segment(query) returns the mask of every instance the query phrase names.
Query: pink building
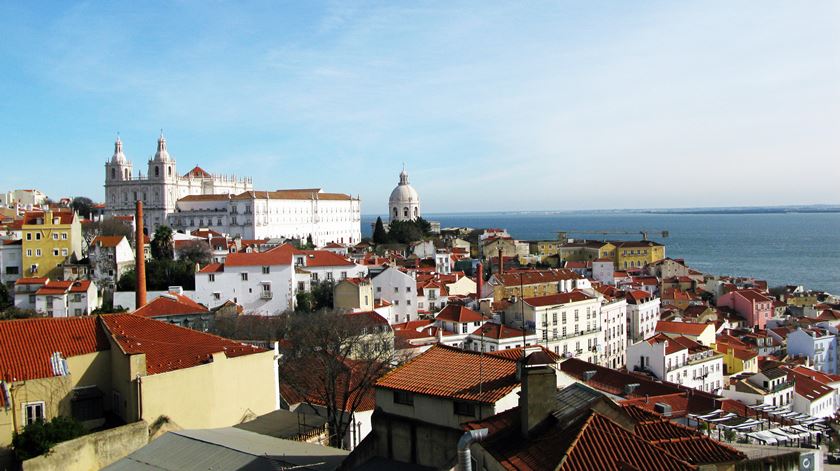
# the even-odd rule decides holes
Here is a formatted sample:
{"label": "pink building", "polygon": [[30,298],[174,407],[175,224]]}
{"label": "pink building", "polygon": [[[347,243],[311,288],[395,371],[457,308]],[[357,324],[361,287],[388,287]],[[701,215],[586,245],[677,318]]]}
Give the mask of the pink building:
{"label": "pink building", "polygon": [[760,291],[755,289],[742,289],[730,292],[720,296],[717,302],[717,307],[728,307],[734,310],[747,321],[748,326],[763,329],[765,325],[766,320],[772,317],[773,313],[773,300],[769,297]]}

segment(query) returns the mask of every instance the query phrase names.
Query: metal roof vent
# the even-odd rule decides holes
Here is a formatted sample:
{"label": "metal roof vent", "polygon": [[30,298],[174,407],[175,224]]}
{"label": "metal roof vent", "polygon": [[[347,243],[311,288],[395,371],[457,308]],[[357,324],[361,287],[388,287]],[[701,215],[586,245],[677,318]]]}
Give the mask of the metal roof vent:
{"label": "metal roof vent", "polygon": [[654,407],[654,411],[666,417],[670,417],[672,413],[672,405],[665,403],[655,403]]}
{"label": "metal roof vent", "polygon": [[623,389],[623,391],[624,395],[629,395],[635,392],[635,390],[641,385],[638,383],[629,383],[631,384],[626,384]]}

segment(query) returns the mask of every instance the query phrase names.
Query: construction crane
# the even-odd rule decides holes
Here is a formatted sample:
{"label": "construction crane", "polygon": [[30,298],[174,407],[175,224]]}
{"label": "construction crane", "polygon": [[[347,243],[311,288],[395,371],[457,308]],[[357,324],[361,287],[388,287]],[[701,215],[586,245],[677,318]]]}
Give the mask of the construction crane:
{"label": "construction crane", "polygon": [[567,241],[569,233],[576,234],[587,234],[610,235],[630,235],[641,234],[644,241],[647,241],[650,233],[661,235],[662,238],[669,238],[669,231],[665,230],[642,230],[637,232],[631,231],[626,231],[582,230],[567,230],[565,231],[557,231],[558,239]]}

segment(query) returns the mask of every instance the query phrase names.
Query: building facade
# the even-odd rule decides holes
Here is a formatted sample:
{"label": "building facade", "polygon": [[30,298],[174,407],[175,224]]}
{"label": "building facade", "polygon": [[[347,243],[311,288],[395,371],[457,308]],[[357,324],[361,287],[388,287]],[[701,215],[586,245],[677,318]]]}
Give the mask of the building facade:
{"label": "building facade", "polygon": [[59,279],[64,271],[59,269],[60,265],[74,258],[78,261],[82,256],[82,242],[81,225],[78,215],[71,211],[53,211],[30,211],[25,213],[22,228],[22,261],[25,277],[44,276]]}
{"label": "building facade", "polygon": [[176,160],[168,153],[166,140],[161,134],[157,144],[157,150],[153,158],[148,161],[148,169],[145,175],[138,171],[137,175],[133,175],[133,163],[126,158],[120,138],[116,139],[114,154],[105,165],[105,188],[106,204],[105,213],[106,217],[134,215],[135,201],[144,201],[144,219],[143,224],[147,234],[152,234],[158,226],[166,224],[167,216],[175,211],[177,200],[190,195],[238,194],[252,189],[251,178],[237,178],[233,176],[212,175],[197,166],[182,176],[177,173]]}
{"label": "building facade", "polygon": [[319,189],[300,189],[302,190],[248,191],[239,194],[189,195],[178,200],[173,211],[167,216],[167,223],[175,229],[194,231],[203,228],[249,240],[273,238],[296,239],[306,240],[310,235],[315,246],[324,246],[330,243],[355,244],[361,241],[360,199],[346,194],[326,193]]}

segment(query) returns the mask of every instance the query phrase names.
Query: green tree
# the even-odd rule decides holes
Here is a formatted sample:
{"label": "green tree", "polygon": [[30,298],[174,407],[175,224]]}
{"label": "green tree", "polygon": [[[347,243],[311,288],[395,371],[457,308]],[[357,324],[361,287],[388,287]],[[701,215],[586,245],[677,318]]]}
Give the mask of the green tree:
{"label": "green tree", "polygon": [[415,224],[425,237],[431,235],[431,224],[422,217],[418,217],[414,222]]}
{"label": "green tree", "polygon": [[8,289],[4,283],[0,283],[0,312],[12,306],[14,302],[13,296],[10,294]]}
{"label": "green tree", "polygon": [[422,231],[414,221],[392,221],[389,225],[389,231],[388,233],[390,242],[395,243],[402,243],[404,244],[422,240],[424,235]]}
{"label": "green tree", "polygon": [[9,306],[0,312],[0,320],[21,319],[36,317],[43,317],[44,315],[40,313],[30,309],[21,309],[13,306]]}
{"label": "green tree", "polygon": [[383,222],[381,217],[377,217],[375,225],[372,239],[374,244],[383,244],[389,242],[388,233],[385,231]]}
{"label": "green tree", "polygon": [[154,236],[151,242],[151,253],[153,258],[157,260],[171,260],[174,255],[174,250],[173,233],[171,228],[162,224],[155,231]]}
{"label": "green tree", "polygon": [[[194,265],[188,261],[180,260],[165,260],[151,260],[146,263],[146,274],[147,290],[154,291],[160,291],[167,290],[169,286],[180,286],[185,290],[195,290]],[[121,276],[117,285],[117,291],[134,291],[136,286],[136,272],[133,267]]]}
{"label": "green tree", "polygon": [[48,422],[40,420],[25,426],[22,432],[13,434],[12,444],[16,457],[22,461],[48,453],[56,444],[81,436],[85,433],[84,427],[72,417],[57,416]]}
{"label": "green tree", "polygon": [[83,196],[79,196],[74,198],[70,204],[70,208],[77,212],[82,219],[90,219],[94,203],[91,199]]}
{"label": "green tree", "polygon": [[296,312],[314,312],[316,304],[313,294],[310,292],[301,292],[296,293]]}
{"label": "green tree", "polygon": [[333,309],[334,303],[334,282],[325,280],[319,283],[313,283],[311,289],[315,304],[315,310],[329,309]]}

